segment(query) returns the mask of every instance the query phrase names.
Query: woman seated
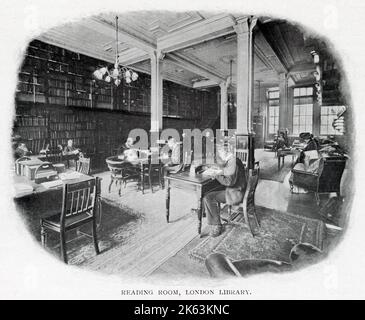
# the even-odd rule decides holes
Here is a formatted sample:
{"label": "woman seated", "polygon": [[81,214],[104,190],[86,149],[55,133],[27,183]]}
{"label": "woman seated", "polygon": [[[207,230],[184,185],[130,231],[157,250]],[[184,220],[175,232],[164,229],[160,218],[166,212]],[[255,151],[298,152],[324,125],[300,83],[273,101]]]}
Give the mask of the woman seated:
{"label": "woman seated", "polygon": [[304,148],[302,148],[301,152],[295,164],[304,163],[305,156],[305,152],[309,151],[318,150],[319,150],[319,146],[318,142],[314,139],[312,134],[308,132],[302,132],[304,133],[300,133],[299,138],[304,141],[305,145]]}
{"label": "woman seated", "polygon": [[289,148],[289,144],[288,139],[285,133],[281,131],[280,133],[279,131],[279,135],[276,141],[275,140],[274,150],[276,151],[280,149],[282,149]]}

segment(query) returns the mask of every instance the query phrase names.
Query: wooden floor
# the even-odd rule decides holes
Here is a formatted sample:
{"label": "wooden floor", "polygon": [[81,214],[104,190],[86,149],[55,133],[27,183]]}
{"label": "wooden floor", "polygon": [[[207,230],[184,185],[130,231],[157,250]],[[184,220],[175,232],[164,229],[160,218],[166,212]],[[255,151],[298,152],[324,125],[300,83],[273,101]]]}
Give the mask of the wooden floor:
{"label": "wooden floor", "polygon": [[[321,207],[317,206],[314,193],[298,194],[291,194],[289,187],[289,173],[283,183],[269,180],[260,180],[257,187],[255,200],[257,205],[277,210],[304,216],[308,218],[323,219],[320,215]],[[151,274],[151,276],[162,277],[166,276],[183,277],[185,278],[190,276],[209,277],[204,264],[197,261],[189,257],[189,251],[198,245],[203,239],[197,236],[192,241],[176,254],[165,262]],[[333,229],[328,229],[327,236],[325,240],[325,246],[329,251],[336,243],[341,233]],[[258,156],[262,159],[265,157],[272,157],[273,153],[264,152]],[[202,233],[203,238],[207,236],[208,228],[206,227]],[[340,217],[336,223],[343,224],[344,217]],[[325,204],[326,198],[322,197]]]}

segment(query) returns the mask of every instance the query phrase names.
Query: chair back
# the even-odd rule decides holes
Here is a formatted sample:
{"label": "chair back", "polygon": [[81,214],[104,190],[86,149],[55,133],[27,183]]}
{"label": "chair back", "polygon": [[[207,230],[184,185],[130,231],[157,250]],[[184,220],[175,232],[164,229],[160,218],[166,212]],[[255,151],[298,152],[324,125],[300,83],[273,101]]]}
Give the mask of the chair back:
{"label": "chair back", "polygon": [[21,167],[22,169],[21,162],[24,161],[31,160],[31,158],[26,156],[22,156],[24,157],[18,158],[15,162],[15,171],[17,175],[22,175],[22,172]]}
{"label": "chair back", "polygon": [[54,163],[58,163],[62,162],[62,150],[61,150],[57,147],[52,147],[47,151],[46,156],[46,158],[47,162]]}
{"label": "chair back", "polygon": [[95,215],[94,209],[96,201],[97,195],[97,185],[96,178],[94,178],[89,180],[81,182],[67,183],[63,184],[63,195],[61,217],[61,227],[65,226],[67,219],[77,219],[79,216],[87,214],[91,217]]}
{"label": "chair back", "polygon": [[319,169],[318,192],[340,192],[340,186],[342,175],[344,171],[346,164],[346,157],[329,157],[327,158],[322,158]]}
{"label": "chair back", "polygon": [[255,163],[255,165],[254,169],[249,169],[248,173],[247,184],[247,185],[243,201],[243,205],[249,209],[250,205],[254,205],[254,199],[255,193],[259,178],[259,174],[260,170],[258,163]]}
{"label": "chair back", "polygon": [[245,167],[249,167],[248,166],[249,150],[247,149],[236,149],[236,158],[240,159],[241,161],[245,166]]}
{"label": "chair back", "polygon": [[80,157],[78,161],[76,163],[76,171],[82,173],[86,175],[89,175],[90,171],[90,158],[86,158],[82,157],[82,158]]}

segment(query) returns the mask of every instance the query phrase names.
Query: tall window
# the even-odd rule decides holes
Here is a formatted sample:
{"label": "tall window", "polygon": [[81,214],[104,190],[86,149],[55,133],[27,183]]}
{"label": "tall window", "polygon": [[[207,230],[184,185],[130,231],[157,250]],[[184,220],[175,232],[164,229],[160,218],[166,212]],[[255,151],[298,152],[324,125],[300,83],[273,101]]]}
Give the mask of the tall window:
{"label": "tall window", "polygon": [[334,129],[332,126],[333,121],[337,118],[337,114],[341,111],[343,107],[341,106],[322,106],[321,109],[321,121],[320,134],[323,135],[341,135],[342,133]]}
{"label": "tall window", "polygon": [[313,126],[313,87],[304,87],[302,88],[294,88],[294,94],[293,92],[294,97],[293,116],[293,133],[298,134],[302,132],[312,132]]}
{"label": "tall window", "polygon": [[269,90],[268,93],[268,99],[269,113],[268,122],[269,130],[269,134],[276,134],[279,128],[279,92],[278,88],[273,90]]}

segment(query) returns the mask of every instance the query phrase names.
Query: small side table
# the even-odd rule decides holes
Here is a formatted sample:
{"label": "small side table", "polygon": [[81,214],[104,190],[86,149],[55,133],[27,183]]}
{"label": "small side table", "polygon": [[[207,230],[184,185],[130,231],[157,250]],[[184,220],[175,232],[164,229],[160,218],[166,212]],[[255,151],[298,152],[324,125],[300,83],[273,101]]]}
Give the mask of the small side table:
{"label": "small side table", "polygon": [[292,164],[294,164],[295,158],[299,155],[300,151],[295,149],[291,149],[289,150],[279,150],[277,151],[278,165],[278,170],[280,170],[283,165],[284,167],[284,162],[285,156],[287,156],[291,155],[292,157]]}

